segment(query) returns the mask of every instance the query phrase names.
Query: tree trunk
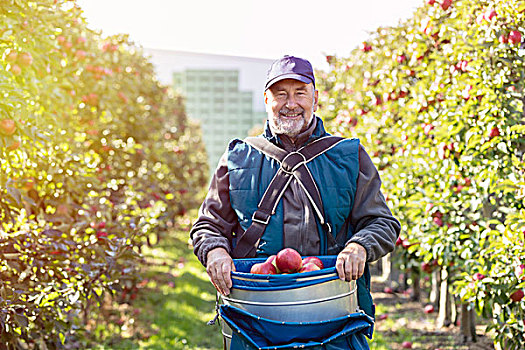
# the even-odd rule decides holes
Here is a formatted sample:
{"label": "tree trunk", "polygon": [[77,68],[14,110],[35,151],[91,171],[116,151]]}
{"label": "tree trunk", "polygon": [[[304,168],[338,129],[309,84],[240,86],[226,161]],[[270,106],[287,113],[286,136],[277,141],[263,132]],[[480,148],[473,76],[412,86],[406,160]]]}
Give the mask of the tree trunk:
{"label": "tree trunk", "polygon": [[400,271],[396,268],[394,263],[395,259],[393,256],[395,252],[392,253],[385,256],[386,260],[383,260],[383,278],[387,285],[393,289],[397,289],[400,284]]}
{"label": "tree trunk", "polygon": [[448,270],[445,266],[441,271],[440,297],[439,308],[439,313],[437,323],[438,328],[444,327],[448,327],[451,323],[452,310],[451,303],[451,297],[449,291],[449,282],[448,278],[449,276]]}
{"label": "tree trunk", "polygon": [[476,342],[475,313],[471,304],[462,303],[461,306],[461,316],[460,333],[462,336],[463,343],[464,342],[472,341],[470,342]]}
{"label": "tree trunk", "polygon": [[412,277],[413,291],[412,289],[411,300],[414,301],[420,301],[421,299],[421,273],[419,269],[417,268],[413,268],[411,273]]}
{"label": "tree trunk", "polygon": [[429,300],[430,298],[430,303],[437,307],[439,305],[440,293],[441,273],[439,269],[435,269],[432,273],[431,278],[431,288],[430,295]]}
{"label": "tree trunk", "polygon": [[381,259],[382,273],[382,280],[385,281],[390,281],[391,277],[392,270],[391,255],[393,254],[388,254]]}

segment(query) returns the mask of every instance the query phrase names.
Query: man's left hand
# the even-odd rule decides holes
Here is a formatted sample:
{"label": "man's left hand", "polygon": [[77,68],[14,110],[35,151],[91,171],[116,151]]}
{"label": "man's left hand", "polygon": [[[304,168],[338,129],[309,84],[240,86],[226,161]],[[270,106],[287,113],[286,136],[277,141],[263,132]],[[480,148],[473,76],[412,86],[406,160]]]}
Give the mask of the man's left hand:
{"label": "man's left hand", "polygon": [[337,257],[336,265],[336,269],[341,280],[347,281],[356,280],[363,275],[366,261],[367,255],[365,248],[359,244],[355,243],[350,243],[341,251]]}

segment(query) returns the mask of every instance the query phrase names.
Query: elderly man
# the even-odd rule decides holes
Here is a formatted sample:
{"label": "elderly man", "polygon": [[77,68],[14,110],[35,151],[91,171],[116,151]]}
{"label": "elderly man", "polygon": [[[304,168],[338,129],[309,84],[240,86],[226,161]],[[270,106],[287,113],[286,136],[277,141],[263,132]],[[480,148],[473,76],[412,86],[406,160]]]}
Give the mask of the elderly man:
{"label": "elderly man", "polygon": [[336,268],[340,279],[348,281],[360,278],[365,271],[366,264],[376,260],[393,250],[400,230],[400,224],[392,215],[380,190],[381,183],[378,172],[358,139],[344,139],[331,136],[325,131],[322,120],[314,114],[318,107],[318,97],[312,65],[306,60],[291,56],[285,56],[273,63],[268,72],[264,95],[268,118],[264,133],[258,137],[231,141],[213,176],[207,196],[200,209],[198,218],[191,230],[195,254],[206,268],[212,283],[221,294],[228,295],[232,285],[230,273],[235,269],[232,258],[270,256],[285,247],[293,248],[303,255],[337,255]]}

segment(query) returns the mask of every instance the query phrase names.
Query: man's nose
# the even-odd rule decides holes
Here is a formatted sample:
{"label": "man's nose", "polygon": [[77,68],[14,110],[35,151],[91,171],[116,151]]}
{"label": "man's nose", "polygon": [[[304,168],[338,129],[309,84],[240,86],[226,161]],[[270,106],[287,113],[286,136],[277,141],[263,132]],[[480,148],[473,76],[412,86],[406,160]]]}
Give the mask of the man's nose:
{"label": "man's nose", "polygon": [[286,107],[290,109],[295,109],[293,108],[297,107],[297,104],[293,96],[289,96],[286,102]]}

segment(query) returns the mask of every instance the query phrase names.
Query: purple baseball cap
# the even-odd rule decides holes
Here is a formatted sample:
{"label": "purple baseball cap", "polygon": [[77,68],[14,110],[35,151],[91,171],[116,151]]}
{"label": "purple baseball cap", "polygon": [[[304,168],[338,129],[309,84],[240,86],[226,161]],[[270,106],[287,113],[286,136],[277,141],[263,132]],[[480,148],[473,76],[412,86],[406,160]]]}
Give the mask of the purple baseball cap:
{"label": "purple baseball cap", "polygon": [[309,61],[302,58],[286,55],[281,58],[273,62],[267,73],[267,77],[265,87],[265,91],[272,85],[277,82],[286,79],[293,79],[298,80],[307,84],[313,83],[315,89],[315,79],[312,66]]}

